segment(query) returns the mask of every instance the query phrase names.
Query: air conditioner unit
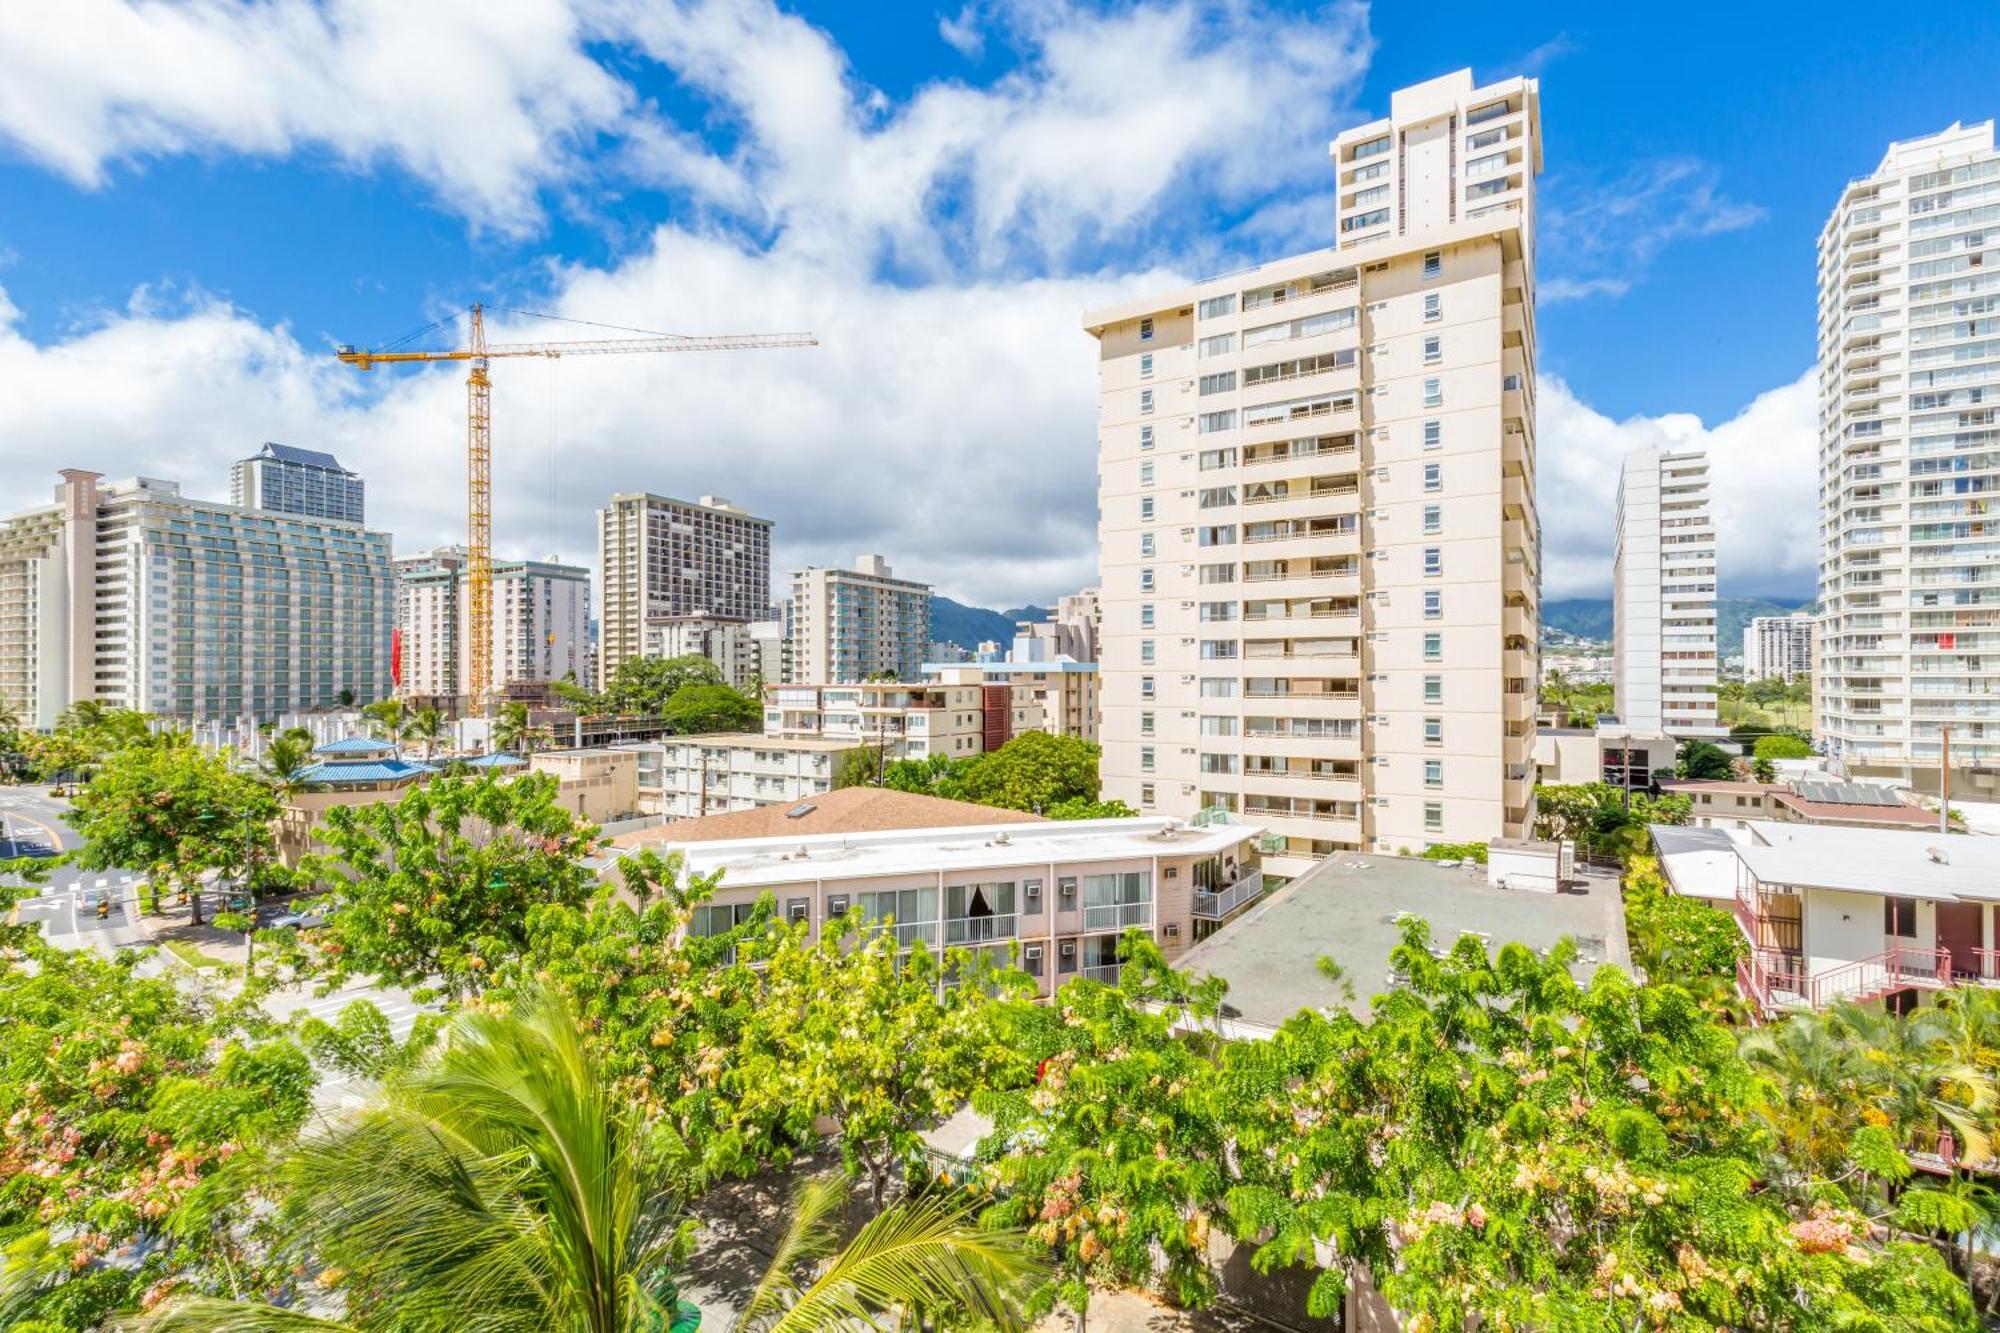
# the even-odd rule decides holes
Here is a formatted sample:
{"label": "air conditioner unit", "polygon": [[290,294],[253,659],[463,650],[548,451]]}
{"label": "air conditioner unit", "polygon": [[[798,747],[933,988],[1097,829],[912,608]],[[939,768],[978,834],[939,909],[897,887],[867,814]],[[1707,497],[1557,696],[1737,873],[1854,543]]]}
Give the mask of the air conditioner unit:
{"label": "air conditioner unit", "polygon": [[1077,892],[1078,882],[1074,876],[1062,876],[1058,882],[1060,896],[1065,899],[1071,899],[1075,897]]}
{"label": "air conditioner unit", "polygon": [[827,911],[830,916],[835,917],[844,915],[850,910],[850,898],[847,894],[831,895],[828,899]]}
{"label": "air conditioner unit", "polygon": [[1072,958],[1076,956],[1076,950],[1077,948],[1075,940],[1064,940],[1060,946],[1060,952],[1062,957],[1067,958]]}
{"label": "air conditioner unit", "polygon": [[1024,959],[1030,962],[1038,962],[1042,959],[1044,950],[1042,945],[1027,945],[1024,949]]}
{"label": "air conditioner unit", "polygon": [[1031,902],[1038,901],[1042,893],[1042,880],[1038,878],[1031,878],[1023,881],[1024,897]]}
{"label": "air conditioner unit", "polygon": [[1177,922],[1170,922],[1165,925],[1165,937],[1171,939],[1178,938],[1180,933],[1180,924]]}

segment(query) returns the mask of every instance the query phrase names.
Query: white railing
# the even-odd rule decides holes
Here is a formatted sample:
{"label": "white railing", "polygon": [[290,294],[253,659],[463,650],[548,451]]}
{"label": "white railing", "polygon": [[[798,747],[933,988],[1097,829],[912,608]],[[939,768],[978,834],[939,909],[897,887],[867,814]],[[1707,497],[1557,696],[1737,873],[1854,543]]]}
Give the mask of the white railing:
{"label": "white railing", "polygon": [[1083,929],[1087,931],[1109,930],[1150,924],[1152,919],[1152,904],[1148,902],[1089,906],[1084,909]]}
{"label": "white railing", "polygon": [[1197,918],[1212,920],[1223,920],[1242,905],[1260,896],[1263,889],[1262,871],[1252,871],[1239,878],[1236,883],[1216,893],[1198,891],[1194,894],[1192,913]]}

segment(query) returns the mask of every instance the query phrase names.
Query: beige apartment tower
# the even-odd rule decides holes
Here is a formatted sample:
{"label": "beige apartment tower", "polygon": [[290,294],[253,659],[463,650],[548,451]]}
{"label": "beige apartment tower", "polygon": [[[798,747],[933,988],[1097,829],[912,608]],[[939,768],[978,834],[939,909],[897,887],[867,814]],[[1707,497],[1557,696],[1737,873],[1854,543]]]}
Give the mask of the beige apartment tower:
{"label": "beige apartment tower", "polygon": [[770,618],[770,520],[751,515],[720,497],[705,496],[697,503],[646,493],[619,493],[598,511],[600,592],[597,685],[602,689],[626,658],[643,655],[646,623],[663,618],[707,614],[759,622]]}
{"label": "beige apartment tower", "polygon": [[1525,834],[1531,824],[1540,542],[1535,504],[1533,190],[1540,159],[1537,81],[1518,78],[1476,89],[1469,69],[1393,94],[1390,117],[1344,133],[1331,145],[1338,193],[1336,246],[1097,311],[1085,319],[1099,349],[1103,792],[1146,811],[1182,815],[1217,806],[1269,827],[1280,841],[1265,869],[1286,878],[1341,850],[1391,851]]}

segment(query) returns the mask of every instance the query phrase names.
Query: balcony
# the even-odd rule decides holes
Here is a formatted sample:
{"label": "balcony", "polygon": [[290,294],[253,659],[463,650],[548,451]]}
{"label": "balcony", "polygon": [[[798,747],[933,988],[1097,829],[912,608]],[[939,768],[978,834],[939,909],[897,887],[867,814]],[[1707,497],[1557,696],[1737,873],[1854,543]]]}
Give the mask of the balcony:
{"label": "balcony", "polygon": [[1012,939],[1018,935],[1018,914],[1002,914],[962,918],[945,918],[945,945],[971,944]]}
{"label": "balcony", "polygon": [[1234,884],[1215,892],[1197,890],[1193,897],[1192,915],[1198,919],[1218,921],[1228,918],[1239,908],[1261,896],[1263,889],[1263,876],[1261,871],[1251,871],[1239,878]]}
{"label": "balcony", "polygon": [[1084,907],[1082,929],[1088,932],[1123,930],[1129,927],[1151,925],[1153,905],[1148,901],[1144,902],[1090,906]]}

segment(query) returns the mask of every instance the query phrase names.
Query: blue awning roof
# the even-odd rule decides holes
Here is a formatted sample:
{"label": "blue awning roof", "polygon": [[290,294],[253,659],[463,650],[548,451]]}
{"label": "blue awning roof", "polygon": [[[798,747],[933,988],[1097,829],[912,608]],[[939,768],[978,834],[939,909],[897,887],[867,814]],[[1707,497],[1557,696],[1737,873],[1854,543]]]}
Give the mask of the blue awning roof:
{"label": "blue awning roof", "polygon": [[405,780],[436,773],[437,769],[431,765],[394,758],[375,761],[354,761],[324,762],[309,766],[299,774],[299,780],[309,784],[334,785]]}
{"label": "blue awning roof", "polygon": [[380,755],[394,754],[396,748],[394,743],[371,737],[353,736],[314,747],[314,753],[318,755],[337,756]]}

